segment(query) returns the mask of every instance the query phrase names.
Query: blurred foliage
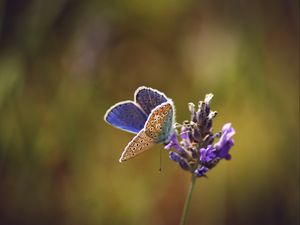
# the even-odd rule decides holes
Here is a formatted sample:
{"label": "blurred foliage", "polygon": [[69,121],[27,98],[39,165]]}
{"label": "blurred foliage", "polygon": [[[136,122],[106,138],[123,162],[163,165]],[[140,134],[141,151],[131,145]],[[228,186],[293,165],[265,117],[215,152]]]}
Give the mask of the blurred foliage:
{"label": "blurred foliage", "polygon": [[281,1],[195,1],[189,0],[143,1],[131,0],[127,1],[65,0],[44,1],[34,0],[23,1],[3,0],[0,4],[0,225],[64,224],[68,225],[121,224],[178,224],[190,176],[168,159],[167,152],[163,152],[163,172],[158,174],[160,146],[127,163],[119,164],[118,159],[124,147],[133,135],[114,129],[103,122],[103,115],[111,105],[121,100],[132,99],[134,90],[141,85],[151,86],[164,92],[175,101],[178,123],[189,118],[187,103],[202,100],[205,94],[211,92],[215,94],[211,107],[219,112],[214,128],[218,131],[225,122],[231,121],[237,132],[231,161],[223,162],[205,178],[197,181],[189,223],[210,225],[299,224],[299,2],[295,0]]}

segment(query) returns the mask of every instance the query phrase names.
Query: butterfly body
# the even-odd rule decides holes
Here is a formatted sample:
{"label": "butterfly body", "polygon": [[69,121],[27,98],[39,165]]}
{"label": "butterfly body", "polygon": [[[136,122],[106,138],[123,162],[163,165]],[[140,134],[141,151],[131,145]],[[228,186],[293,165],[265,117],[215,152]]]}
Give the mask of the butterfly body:
{"label": "butterfly body", "polygon": [[135,137],[128,143],[123,152],[119,161],[122,162],[132,158],[149,149],[155,144],[164,143],[168,142],[171,135],[175,132],[173,127],[174,121],[174,108],[172,100],[167,98],[164,94],[154,89],[145,87],[141,87],[136,90],[134,100],[136,101],[127,101],[118,103],[110,108],[105,115],[105,121],[117,128],[133,133],[137,133]]}

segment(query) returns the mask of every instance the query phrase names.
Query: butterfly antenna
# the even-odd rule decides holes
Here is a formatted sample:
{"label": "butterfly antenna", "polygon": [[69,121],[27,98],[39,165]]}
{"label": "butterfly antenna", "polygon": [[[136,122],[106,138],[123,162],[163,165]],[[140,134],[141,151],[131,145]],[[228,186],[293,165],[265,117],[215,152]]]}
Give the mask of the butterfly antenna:
{"label": "butterfly antenna", "polygon": [[160,153],[159,160],[160,158],[159,163],[159,172],[162,172],[162,148],[160,148]]}

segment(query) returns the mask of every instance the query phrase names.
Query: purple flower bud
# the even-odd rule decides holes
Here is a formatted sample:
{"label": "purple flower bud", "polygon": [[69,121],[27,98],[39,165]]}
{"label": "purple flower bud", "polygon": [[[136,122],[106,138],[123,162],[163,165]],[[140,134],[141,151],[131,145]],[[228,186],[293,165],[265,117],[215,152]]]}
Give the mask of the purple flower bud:
{"label": "purple flower bud", "polygon": [[206,146],[211,145],[213,142],[215,137],[216,136],[211,133],[207,134],[203,139],[203,143],[204,142]]}
{"label": "purple flower bud", "polygon": [[207,133],[212,127],[212,120],[210,119],[206,119],[205,122],[205,127],[204,128]]}
{"label": "purple flower bud", "polygon": [[181,129],[181,134],[180,132],[181,139],[186,140],[188,142],[190,142],[190,138],[189,137],[191,132],[191,128],[187,126],[183,125]]}
{"label": "purple flower bud", "polygon": [[214,112],[210,112],[208,116],[209,119],[212,119],[216,117],[217,113],[217,111],[212,111]]}
{"label": "purple flower bud", "polygon": [[189,103],[188,106],[189,110],[191,113],[191,119],[194,123],[195,122],[197,121],[195,107],[194,103]]}
{"label": "purple flower bud", "polygon": [[205,114],[207,117],[210,113],[210,106],[207,104],[205,104]]}
{"label": "purple flower bud", "polygon": [[187,170],[189,170],[189,166],[188,164],[178,153],[174,152],[170,152],[169,154],[169,158],[174,161],[178,163],[182,169]]}
{"label": "purple flower bud", "polygon": [[214,95],[211,93],[210,94],[206,94],[204,102],[205,102],[205,104],[209,105],[211,100],[212,99]]}
{"label": "purple flower bud", "polygon": [[209,170],[207,167],[203,166],[200,166],[194,171],[194,175],[195,174],[199,177],[205,176],[205,173]]}
{"label": "purple flower bud", "polygon": [[201,133],[198,127],[195,126],[192,131],[192,135],[193,139],[197,142],[199,142],[201,137]]}
{"label": "purple flower bud", "polygon": [[191,148],[192,156],[194,158],[198,158],[199,156],[198,151],[196,147],[192,147],[194,148]]}

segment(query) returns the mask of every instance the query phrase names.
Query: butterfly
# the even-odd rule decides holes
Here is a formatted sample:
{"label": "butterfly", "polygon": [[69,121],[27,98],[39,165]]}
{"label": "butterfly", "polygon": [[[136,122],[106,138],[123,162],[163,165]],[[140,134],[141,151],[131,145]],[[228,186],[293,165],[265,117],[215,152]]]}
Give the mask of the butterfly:
{"label": "butterfly", "polygon": [[175,118],[174,106],[172,100],[166,97],[164,93],[152,88],[142,86],[137,89],[134,94],[134,101],[123,101],[116,104],[109,108],[105,114],[104,119],[107,123],[119,129],[136,134],[134,138],[127,144],[118,162],[122,162],[130,159],[151,148],[154,144],[167,143],[172,135],[175,131],[173,127]]}

